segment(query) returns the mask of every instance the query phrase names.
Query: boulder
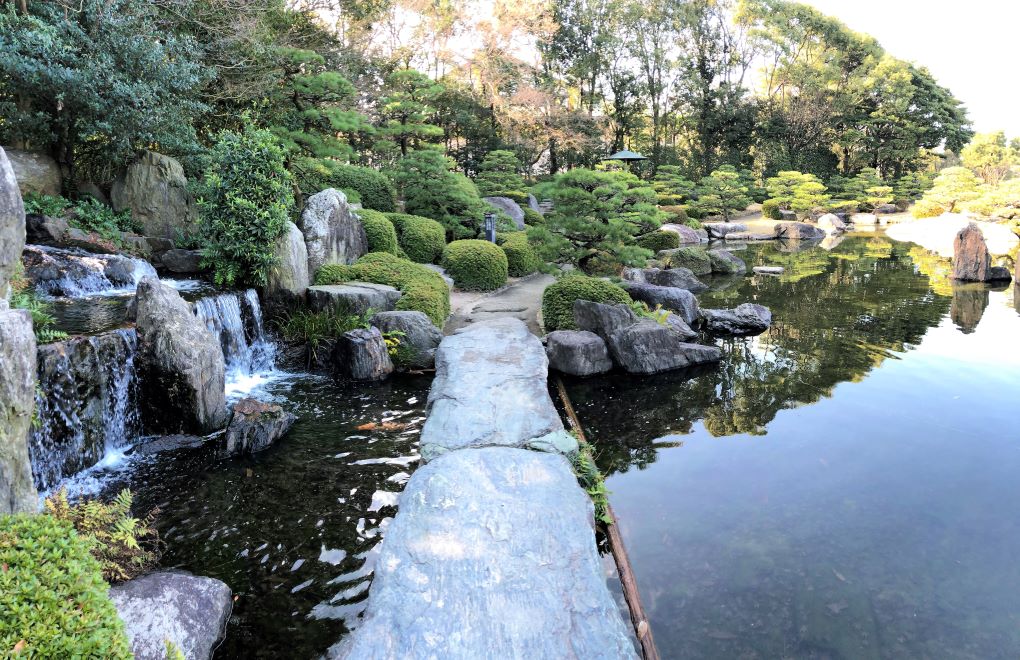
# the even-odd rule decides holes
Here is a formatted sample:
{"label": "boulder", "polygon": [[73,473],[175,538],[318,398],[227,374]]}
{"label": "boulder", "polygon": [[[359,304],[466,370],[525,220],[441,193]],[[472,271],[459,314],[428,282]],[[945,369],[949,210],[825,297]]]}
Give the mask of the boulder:
{"label": "boulder", "polygon": [[262,402],[251,398],[245,398],[234,404],[232,417],[224,437],[224,453],[229,456],[236,456],[250,454],[266,449],[287,432],[296,420],[295,416],[276,404]]}
{"label": "boulder", "polygon": [[990,266],[988,273],[988,281],[1001,282],[1009,282],[1012,278],[1008,268],[1001,266]]}
{"label": "boulder", "polygon": [[723,249],[714,249],[707,251],[712,267],[712,273],[717,274],[742,274],[746,272],[746,265],[744,261],[733,255],[730,251]]}
{"label": "boulder", "polygon": [[957,233],[954,243],[954,254],[952,262],[953,269],[952,276],[956,280],[981,282],[988,281],[991,264],[990,254],[983,236],[978,226],[972,222]]}
{"label": "boulder", "polygon": [[825,232],[820,228],[810,224],[802,222],[782,222],[776,224],[774,228],[775,236],[780,239],[797,240],[807,240],[824,238]]}
{"label": "boulder", "polygon": [[525,230],[524,213],[520,206],[513,200],[507,197],[495,196],[483,197],[482,200],[495,209],[504,213],[510,217],[518,230]]}
{"label": "boulder", "polygon": [[370,320],[371,325],[377,328],[384,334],[392,332],[401,333],[398,338],[402,347],[408,347],[408,351],[401,351],[404,361],[403,366],[422,368],[431,368],[435,361],[435,353],[443,337],[442,333],[422,311],[387,311],[375,314]]}
{"label": "boulder", "polygon": [[62,170],[56,161],[48,155],[16,149],[7,148],[6,152],[21,194],[35,193],[53,196],[60,195],[62,190]]}
{"label": "boulder", "polygon": [[[36,341],[29,311],[7,309],[7,299],[0,298],[0,492],[0,515],[23,512],[37,512],[39,504],[34,483],[28,445],[28,439],[32,424],[36,390]],[[3,164],[2,150],[0,151],[0,168]]]}
{"label": "boulder", "polygon": [[197,208],[194,200],[187,188],[187,180],[182,166],[176,159],[151,151],[144,151],[113,184],[111,191],[111,200],[116,211],[129,211],[132,217],[141,224],[145,235],[165,237],[171,239],[192,233],[197,219]]}
{"label": "boulder", "polygon": [[726,235],[724,239],[728,242],[732,241],[736,242],[741,241],[757,241],[772,240],[776,238],[775,234],[770,234],[759,232],[749,232],[733,232]]}
{"label": "boulder", "polygon": [[161,283],[155,277],[146,277],[138,284],[136,296],[136,323],[138,346],[135,361],[139,376],[143,414],[150,428],[167,432],[186,432],[207,433],[223,427],[228,419],[225,401],[225,364],[218,337],[209,331],[175,289]]}
{"label": "boulder", "polygon": [[594,333],[607,341],[612,334],[638,322],[639,318],[631,308],[623,304],[610,305],[581,300],[575,300],[573,308],[575,322],[579,329]]}
{"label": "boulder", "polygon": [[669,326],[680,339],[682,341],[689,341],[695,339],[698,333],[682,318],[676,314],[670,313],[665,320],[665,324]]}
{"label": "boulder", "polygon": [[549,333],[546,337],[546,352],[550,367],[560,372],[576,376],[588,376],[608,372],[613,364],[604,340],[593,332],[583,331],[560,330]]}
{"label": "boulder", "polygon": [[797,213],[791,210],[780,209],[779,211],[780,221],[797,221]]}
{"label": "boulder", "polygon": [[642,283],[653,284],[659,286],[676,287],[685,289],[694,293],[705,291],[709,288],[697,278],[690,269],[679,267],[666,269],[654,268],[637,269],[633,268],[625,268],[622,275],[624,280]]}
{"label": "boulder", "polygon": [[111,202],[101,187],[95,183],[90,181],[77,181],[76,186],[77,194],[79,198],[91,198],[107,206],[111,206]]}
{"label": "boulder", "polygon": [[937,217],[921,219],[892,225],[886,230],[889,237],[895,240],[915,243],[926,249],[946,258],[952,258],[954,254],[954,245],[957,233],[972,223],[980,229],[990,253],[994,255],[1002,255],[1011,254],[1020,244],[1020,239],[1006,224],[983,221],[975,221],[964,215],[955,213],[945,213]]}
{"label": "boulder", "polygon": [[133,284],[140,280],[143,276],[151,273],[144,261],[120,255],[107,255],[103,271],[106,278],[113,283],[123,285],[128,285]]}
{"label": "boulder", "polygon": [[635,282],[623,284],[631,298],[645,303],[653,309],[660,304],[662,308],[676,313],[688,324],[695,323],[699,315],[699,307],[697,299],[691,291],[676,287],[667,287]]}
{"label": "boulder", "polygon": [[827,234],[837,234],[846,231],[847,227],[846,223],[836,215],[831,212],[821,216],[817,221],[817,227]]}
{"label": "boulder", "polygon": [[615,363],[630,373],[652,374],[721,360],[721,352],[717,347],[685,343],[675,329],[668,324],[664,325],[650,319],[643,319],[610,335],[607,342]]}
{"label": "boulder", "polygon": [[671,268],[685,268],[691,271],[695,275],[706,275],[712,272],[711,262],[705,250],[701,248],[691,247],[683,247],[679,248],[660,251],[656,256],[667,261]]}
{"label": "boulder", "polygon": [[724,239],[728,234],[736,232],[744,232],[748,231],[747,225],[741,223],[723,222],[717,222],[713,223],[704,223],[703,225],[709,237],[715,239]]}
{"label": "boulder", "polygon": [[306,292],[308,306],[314,311],[334,310],[343,314],[364,314],[371,310],[376,312],[392,311],[401,296],[401,292],[390,286],[371,283],[349,282],[344,284],[334,285],[318,285],[309,287]]}
{"label": "boulder", "polygon": [[671,223],[661,225],[660,230],[665,231],[670,231],[679,235],[680,244],[698,244],[707,239],[709,235],[703,229],[699,230],[683,225]]}
{"label": "boulder", "polygon": [[191,250],[174,248],[163,252],[161,256],[161,263],[164,268],[169,271],[176,274],[196,274],[204,270],[201,264],[202,258],[202,252],[198,250]]}
{"label": "boulder", "polygon": [[9,288],[8,283],[19,263],[26,238],[26,218],[22,199],[15,176],[15,172],[3,149],[0,149],[0,300],[6,300]]}
{"label": "boulder", "polygon": [[26,243],[56,246],[64,245],[66,236],[70,229],[68,221],[61,217],[52,217],[34,214],[28,214],[26,218]]}
{"label": "boulder", "polygon": [[744,303],[733,309],[703,309],[701,313],[705,328],[711,333],[739,336],[755,335],[763,332],[770,327],[772,319],[771,311],[767,307],[753,303]]}
{"label": "boulder", "polygon": [[752,269],[755,274],[768,275],[782,275],[784,272],[784,267],[780,266],[756,266]]}
{"label": "boulder", "polygon": [[267,279],[266,292],[267,298],[286,304],[293,304],[303,300],[311,281],[308,266],[308,256],[304,236],[299,228],[292,222],[288,221],[284,232],[276,241],[274,247],[275,264],[271,268]]}
{"label": "boulder", "polygon": [[527,198],[528,202],[528,207],[532,210],[540,214],[544,214],[542,209],[536,197],[532,194],[528,192]]}
{"label": "boulder", "polygon": [[899,210],[895,204],[888,203],[886,204],[882,204],[876,207],[873,212],[877,215],[888,214],[895,214],[899,212]]}
{"label": "boulder", "polygon": [[384,338],[378,328],[372,327],[367,329],[361,328],[345,332],[337,341],[331,358],[335,374],[341,378],[358,381],[371,381],[384,379],[394,370]]}
{"label": "boulder", "polygon": [[211,658],[219,640],[223,637],[232,606],[231,590],[225,583],[212,578],[195,576],[182,571],[158,571],[109,588],[109,595],[120,617],[124,622],[132,653],[137,660],[167,660],[167,642],[172,642],[187,660],[205,660]]}
{"label": "boulder", "polygon": [[856,213],[850,216],[850,223],[855,225],[868,226],[873,226],[878,224],[878,219],[876,215],[869,213]]}
{"label": "boulder", "polygon": [[299,226],[304,236],[308,260],[308,274],[314,277],[315,272],[323,265],[329,263],[351,264],[359,257],[368,251],[368,241],[363,225],[348,203],[343,192],[330,188],[315,194],[308,198],[300,219]]}

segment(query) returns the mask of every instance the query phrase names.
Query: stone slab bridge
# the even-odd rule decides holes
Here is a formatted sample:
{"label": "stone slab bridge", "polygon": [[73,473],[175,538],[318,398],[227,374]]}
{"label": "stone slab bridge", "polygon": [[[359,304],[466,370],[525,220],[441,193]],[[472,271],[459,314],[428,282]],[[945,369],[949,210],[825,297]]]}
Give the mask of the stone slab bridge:
{"label": "stone slab bridge", "polygon": [[400,498],[398,512],[385,534],[362,625],[328,652],[326,657],[347,659],[434,658],[476,660],[480,658],[637,658],[627,627],[609,591],[595,544],[593,504],[578,484],[567,456],[578,447],[575,438],[566,432],[547,390],[547,358],[541,343],[519,319],[501,318],[473,323],[444,338],[436,353],[436,370],[420,444],[423,464],[412,474]]}

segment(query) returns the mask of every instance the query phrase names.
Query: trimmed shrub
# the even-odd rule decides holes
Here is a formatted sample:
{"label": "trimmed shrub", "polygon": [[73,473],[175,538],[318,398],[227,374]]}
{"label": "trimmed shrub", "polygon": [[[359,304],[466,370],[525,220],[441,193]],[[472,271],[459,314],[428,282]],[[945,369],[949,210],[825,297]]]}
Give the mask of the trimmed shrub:
{"label": "trimmed shrub", "polygon": [[30,658],[100,658],[127,659],[132,657],[123,624],[107,594],[108,586],[102,579],[100,563],[90,554],[88,543],[76,534],[71,524],[48,515],[0,516],[0,617],[0,649],[15,656],[22,652]]}
{"label": "trimmed shrub", "polygon": [[705,215],[702,210],[698,208],[691,205],[687,205],[683,207],[685,212],[688,219],[698,220],[703,219]]}
{"label": "trimmed shrub", "polygon": [[439,222],[425,217],[407,214],[392,213],[386,214],[396,229],[399,243],[409,259],[418,263],[429,264],[439,262],[446,245],[445,236],[445,230]]}
{"label": "trimmed shrub", "polygon": [[678,248],[680,246],[679,235],[673,231],[667,231],[657,230],[638,237],[636,243],[642,247],[656,252],[663,250]]}
{"label": "trimmed shrub", "polygon": [[680,205],[675,205],[671,206],[660,206],[659,210],[665,213],[668,216],[666,222],[681,224],[685,223],[688,219],[688,214],[686,208]]}
{"label": "trimmed shrub", "polygon": [[366,209],[356,212],[364,227],[368,241],[368,252],[384,252],[392,254],[398,254],[398,243],[397,234],[393,224],[384,213]]}
{"label": "trimmed shrub", "polygon": [[945,209],[941,204],[923,199],[914,204],[911,210],[912,216],[919,219],[939,216],[945,213]]}
{"label": "trimmed shrub", "polygon": [[454,280],[456,286],[462,289],[486,291],[496,289],[505,284],[508,276],[508,262],[506,254],[496,245],[487,241],[474,239],[453,241],[446,247],[442,259],[442,265]]}
{"label": "trimmed shrub", "polygon": [[500,246],[507,257],[508,269],[508,274],[513,277],[522,277],[535,272],[542,266],[542,262],[528,240],[526,231],[508,233],[500,236]]}
{"label": "trimmed shrub", "polygon": [[544,290],[542,300],[543,325],[548,333],[557,330],[576,330],[577,326],[574,319],[573,307],[575,300],[584,300],[607,304],[621,303],[630,305],[633,301],[622,287],[602,279],[576,274],[570,274],[562,278]]}
{"label": "trimmed shrub", "polygon": [[364,254],[354,265],[328,264],[320,268],[315,275],[315,285],[338,284],[353,280],[369,282],[393,286],[403,293],[396,306],[397,310],[422,311],[440,328],[450,312],[449,289],[443,277],[437,272],[427,267],[385,252]]}
{"label": "trimmed shrub", "polygon": [[523,207],[522,209],[524,213],[524,221],[527,226],[536,226],[545,224],[544,216],[540,213],[528,207]]}
{"label": "trimmed shrub", "polygon": [[395,200],[396,196],[394,186],[384,174],[372,168],[345,164],[329,159],[301,159],[295,169],[300,172],[298,179],[299,186],[307,196],[328,188],[343,189],[351,203],[360,202],[364,208],[385,212],[392,212],[396,210]]}
{"label": "trimmed shrub", "polygon": [[703,275],[711,273],[711,262],[705,250],[699,247],[684,247],[678,249],[667,256],[664,261],[671,268],[681,267],[690,269],[695,275]]}
{"label": "trimmed shrub", "polygon": [[762,203],[762,213],[765,218],[776,220],[781,220],[780,205],[778,200],[768,199]]}

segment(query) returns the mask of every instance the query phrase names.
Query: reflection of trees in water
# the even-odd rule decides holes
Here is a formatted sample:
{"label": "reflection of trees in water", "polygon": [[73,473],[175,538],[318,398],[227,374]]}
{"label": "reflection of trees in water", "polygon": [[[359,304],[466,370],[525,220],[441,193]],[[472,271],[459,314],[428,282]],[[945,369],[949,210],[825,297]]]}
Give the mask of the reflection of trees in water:
{"label": "reflection of trees in water", "polygon": [[672,434],[686,434],[699,419],[714,437],[738,434],[765,435],[767,426],[782,409],[813,403],[829,395],[839,382],[858,381],[890,355],[914,344],[949,311],[950,299],[934,294],[925,275],[916,272],[907,247],[880,237],[850,237],[830,253],[817,247],[797,252],[780,252],[772,245],[752,245],[745,254],[749,264],[782,264],[788,272],[779,278],[744,278],[741,284],[701,295],[702,307],[730,307],[749,300],[771,307],[775,323],[765,335],[722,342],[726,357],[719,366],[697,373],[675,373],[649,377],[609,376],[570,383],[569,391],[585,428],[599,449],[599,462],[608,471],[624,471],[631,465],[643,466],[655,460],[656,448],[650,440]]}

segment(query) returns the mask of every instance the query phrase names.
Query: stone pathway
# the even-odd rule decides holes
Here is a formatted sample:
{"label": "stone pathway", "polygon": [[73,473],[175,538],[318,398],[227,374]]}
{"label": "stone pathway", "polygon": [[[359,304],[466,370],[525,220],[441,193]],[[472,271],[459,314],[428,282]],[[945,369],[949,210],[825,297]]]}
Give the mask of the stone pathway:
{"label": "stone pathway", "polygon": [[475,322],[507,317],[519,319],[525,323],[531,333],[541,337],[544,333],[539,322],[542,294],[545,288],[556,281],[553,276],[537,273],[513,281],[499,290],[486,294],[454,291],[451,295],[452,316],[447,320],[443,330],[446,335]]}

